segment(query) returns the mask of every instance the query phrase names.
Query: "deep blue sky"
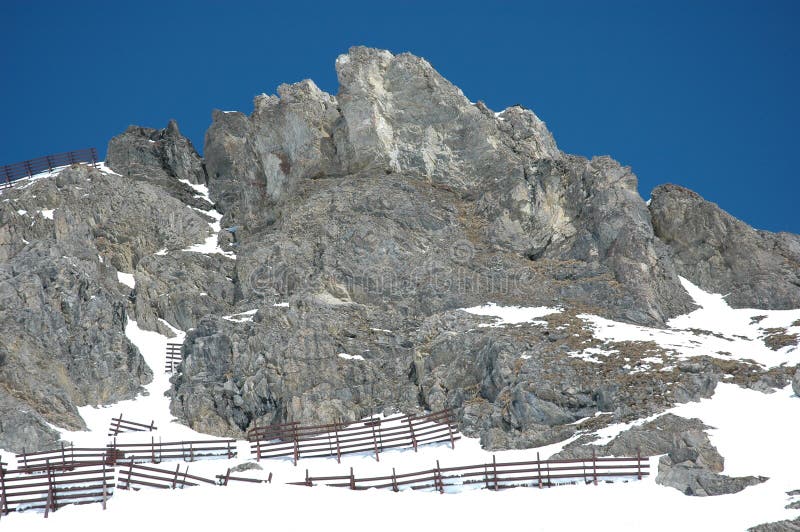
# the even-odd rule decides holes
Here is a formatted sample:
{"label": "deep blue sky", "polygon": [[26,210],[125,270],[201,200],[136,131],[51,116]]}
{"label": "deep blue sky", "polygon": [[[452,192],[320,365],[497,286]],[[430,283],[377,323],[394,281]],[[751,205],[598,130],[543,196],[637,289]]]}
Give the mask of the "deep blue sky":
{"label": "deep blue sky", "polygon": [[334,57],[359,43],[423,56],[473,100],[482,100],[495,111],[519,103],[534,110],[549,126],[562,150],[588,156],[608,153],[637,172],[644,199],[656,184],[670,182],[686,185],[757,228],[800,233],[800,219],[795,210],[800,190],[797,167],[800,81],[800,1],[537,2],[279,2],[62,1],[56,2],[2,0],[0,7],[2,26],[0,60],[2,111],[0,165],[51,153],[95,146],[104,154],[107,141],[132,123],[161,128],[173,117],[200,151],[213,108],[251,112],[253,95],[274,92],[278,84],[312,78],[324,91],[337,92]]}

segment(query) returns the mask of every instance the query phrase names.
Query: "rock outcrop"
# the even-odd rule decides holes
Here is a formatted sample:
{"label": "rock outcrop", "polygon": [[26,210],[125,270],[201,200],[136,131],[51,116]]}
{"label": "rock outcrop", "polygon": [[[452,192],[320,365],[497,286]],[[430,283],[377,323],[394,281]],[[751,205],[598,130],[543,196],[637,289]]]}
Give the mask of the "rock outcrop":
{"label": "rock outcrop", "polygon": [[[766,391],[788,382],[788,366],[771,371],[708,357],[662,363],[658,370],[634,372],[669,354],[653,342],[600,342],[581,318],[582,312],[654,327],[695,307],[677,278],[680,274],[707,289],[738,294],[730,301],[740,306],[797,307],[797,236],[758,233],[687,192],[670,186],[655,191],[649,209],[637,192],[637,176],[609,157],[584,158],[561,153],[543,122],[531,111],[517,105],[498,113],[468,99],[421,57],[358,47],[337,59],[338,95],[327,94],[309,80],[279,87],[277,96],[257,96],[252,114],[214,111],[202,159],[172,121],[163,131],[133,126],[109,142],[107,165],[119,175],[79,166],[4,194],[0,207],[0,317],[12,332],[0,339],[0,406],[21,412],[0,427],[0,448],[45,447],[56,437],[44,421],[72,429],[83,426],[76,407],[132,397],[151,374],[123,332],[129,315],[143,328],[171,335],[171,326],[187,331],[181,366],[171,382],[172,413],[191,427],[210,434],[242,436],[249,427],[292,419],[304,423],[351,420],[382,412],[454,408],[462,431],[492,449],[543,445],[610,423],[639,419],[679,402],[711,396],[719,379],[730,379]],[[710,494],[736,489],[752,480],[723,478],[697,428],[666,418],[644,432],[622,436],[603,452],[648,445],[664,457],[663,478],[683,491]],[[540,319],[505,327],[460,309],[491,303],[549,308]],[[775,330],[768,339],[777,351],[797,340],[788,332]],[[591,347],[607,351],[602,365],[574,356]],[[117,282],[117,271],[135,274],[134,290]],[[192,247],[212,237],[200,254]]]}
{"label": "rock outcrop", "polygon": [[649,206],[656,234],[668,247],[677,272],[708,292],[729,294],[725,301],[736,307],[782,309],[800,308],[800,236],[788,233],[774,233],[756,230],[689,190],[675,185],[662,185],[653,191]]}
{"label": "rock outcrop", "polygon": [[147,182],[158,186],[184,203],[205,210],[210,208],[208,202],[198,197],[189,184],[206,184],[207,178],[203,161],[189,140],[180,133],[177,122],[170,120],[166,128],[160,130],[132,125],[123,133],[111,139],[108,145],[106,163],[109,168],[126,177]]}
{"label": "rock outcrop", "polygon": [[[636,176],[609,158],[582,159],[560,153],[541,119],[519,106],[497,114],[470,101],[420,57],[356,47],[335,62],[341,88],[336,96],[326,94],[309,81],[278,87],[278,96],[257,96],[252,115],[215,111],[204,148],[211,196],[224,216],[223,226],[237,228],[237,311],[260,309],[253,323],[236,324],[209,317],[186,338],[186,362],[174,383],[173,412],[192,426],[217,433],[237,434],[251,424],[292,419],[308,422],[358,417],[385,409],[458,406],[480,399],[490,410],[472,410],[466,429],[500,445],[521,445],[526,441],[558,438],[566,429],[558,426],[596,409],[602,383],[587,376],[575,392],[556,398],[544,381],[546,372],[530,375],[511,368],[519,363],[499,352],[530,351],[523,339],[498,347],[487,336],[469,335],[452,310],[492,301],[530,306],[564,304],[639,323],[657,324],[692,307],[660,241],[654,236],[647,207],[636,191]],[[522,405],[538,396],[558,415],[543,418],[539,409],[525,407],[508,415],[507,405]],[[446,376],[452,362],[476,366],[469,375]],[[359,354],[365,361],[345,362],[338,353]],[[621,398],[620,416],[635,411]],[[534,352],[533,368],[547,355]],[[286,301],[290,310],[272,305]],[[532,436],[537,427],[547,435]]]}
{"label": "rock outcrop", "polygon": [[106,404],[134,397],[153,375],[125,334],[128,309],[135,306],[136,293],[118,281],[117,271],[133,272],[141,260],[161,249],[184,248],[205,239],[209,232],[208,222],[195,212],[152,185],[77,165],[63,171],[54,178],[35,181],[29,186],[5,190],[0,207],[0,232],[4,259],[0,264],[0,323],[4,324],[0,344],[0,402],[3,412],[0,448],[13,451],[30,450],[50,445],[58,437],[43,421],[72,430],[85,427],[76,406]]}
{"label": "rock outcrop", "polygon": [[698,419],[687,419],[671,414],[666,414],[651,421],[622,432],[608,443],[603,445],[580,444],[569,446],[563,451],[554,455],[553,459],[590,458],[594,453],[598,456],[649,456],[665,455],[660,458],[656,482],[663,485],[673,487],[687,495],[708,496],[736,493],[748,487],[766,481],[766,477],[730,477],[720,474],[724,469],[724,459],[710,442],[705,430],[709,428]]}

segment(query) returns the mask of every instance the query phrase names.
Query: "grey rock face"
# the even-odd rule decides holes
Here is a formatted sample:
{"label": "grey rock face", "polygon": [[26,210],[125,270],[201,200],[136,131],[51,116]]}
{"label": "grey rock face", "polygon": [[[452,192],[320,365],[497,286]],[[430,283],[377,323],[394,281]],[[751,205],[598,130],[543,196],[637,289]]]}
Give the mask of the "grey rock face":
{"label": "grey rock face", "polygon": [[799,398],[800,396],[800,369],[797,369],[792,380],[792,388],[795,393]]}
{"label": "grey rock face", "polygon": [[[480,103],[474,105],[421,58],[356,47],[336,61],[341,91],[333,97],[309,81],[278,87],[279,96],[258,96],[253,114],[215,112],[204,148],[211,196],[224,214],[223,225],[237,227],[236,310],[260,309],[256,323],[231,325],[220,320],[203,320],[186,342],[187,360],[173,386],[173,412],[197,429],[236,435],[254,423],[292,419],[309,422],[358,417],[386,409],[463,407],[464,431],[481,436],[489,447],[518,446],[555,441],[572,433],[568,423],[607,407],[623,418],[665,400],[663,392],[672,388],[676,397],[696,397],[717,382],[684,372],[669,386],[652,381],[628,390],[612,389],[586,366],[572,371],[564,351],[531,349],[529,340],[498,332],[504,341],[496,346],[492,333],[469,335],[474,319],[455,318],[452,310],[493,301],[524,306],[562,304],[634,322],[656,324],[692,308],[662,243],[654,236],[647,207],[636,192],[636,176],[609,158],[584,159],[560,154],[544,124],[532,113],[517,106],[496,115]],[[354,376],[340,376],[341,352],[365,357],[343,368],[359,368]],[[298,317],[288,324],[271,305],[287,301]],[[567,382],[556,391],[546,380],[563,368]],[[279,369],[289,365],[306,377],[295,382]],[[536,358],[528,366],[510,354],[524,352]],[[372,328],[392,331],[378,336]]]}
{"label": "grey rock face", "polygon": [[720,474],[724,468],[724,459],[710,442],[705,430],[709,428],[698,419],[685,419],[669,413],[651,421],[624,431],[607,444],[601,446],[580,444],[569,446],[563,451],[554,455],[553,459],[590,458],[593,451],[599,456],[636,456],[639,452],[643,457],[664,454],[659,461],[657,483],[675,488],[687,495],[702,496],[712,496],[739,492],[745,488],[766,481],[766,477],[730,477]]}
{"label": "grey rock face", "polygon": [[792,520],[786,520],[770,523],[762,524],[748,529],[748,532],[796,532],[800,531],[800,517]]}
{"label": "grey rock face", "polygon": [[157,185],[186,204],[206,210],[210,208],[206,201],[197,197],[191,187],[178,180],[185,180],[195,184],[206,184],[207,180],[203,161],[189,140],[182,136],[175,121],[171,120],[165,129],[159,130],[136,126],[131,126],[123,133],[111,139],[108,146],[106,164],[120,175]]}
{"label": "grey rock face", "polygon": [[800,307],[800,235],[759,231],[736,219],[712,203],[704,200],[696,193],[676,185],[662,185],[653,191],[650,206],[655,234],[668,245],[677,272],[707,291],[730,294],[726,299],[733,307],[784,309]]}
{"label": "grey rock face", "polygon": [[757,485],[769,479],[762,476],[730,477],[713,472],[698,461],[696,452],[691,448],[671,452],[659,460],[659,470],[656,482],[665,485],[673,487],[687,495],[698,496],[712,496],[736,493],[750,486]]}
{"label": "grey rock face", "polygon": [[53,448],[59,440],[59,433],[48,426],[41,415],[34,411],[26,401],[16,399],[4,390],[0,388],[0,448],[13,452],[20,452],[33,450]]}
{"label": "grey rock face", "polygon": [[182,248],[204,240],[210,230],[205,220],[183,204],[150,185],[78,165],[65,170],[55,178],[39,180],[27,187],[5,190],[0,214],[7,245],[2,248],[6,259],[0,262],[0,319],[4,325],[0,346],[0,389],[4,389],[3,408],[15,409],[3,426],[0,441],[7,450],[21,451],[22,446],[32,449],[51,444],[55,436],[43,421],[74,430],[85,427],[76,407],[91,404],[107,404],[134,397],[153,376],[137,350],[124,334],[128,308],[135,293],[117,281],[117,270],[132,272],[138,263],[162,248]]}
{"label": "grey rock face", "polygon": [[150,255],[139,261],[136,272],[135,313],[139,326],[151,330],[160,330],[163,334],[172,335],[157,320],[162,319],[183,331],[196,327],[201,319],[208,315],[220,316],[232,313],[236,288],[232,277],[235,273],[233,261],[218,254],[209,255],[191,252],[174,251],[166,255]]}

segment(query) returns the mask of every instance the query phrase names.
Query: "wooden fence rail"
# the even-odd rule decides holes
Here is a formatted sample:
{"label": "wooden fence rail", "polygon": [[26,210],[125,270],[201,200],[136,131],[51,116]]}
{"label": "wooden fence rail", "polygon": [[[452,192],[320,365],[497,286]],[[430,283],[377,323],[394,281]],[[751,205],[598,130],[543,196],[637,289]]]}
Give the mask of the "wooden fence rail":
{"label": "wooden fence rail", "polygon": [[0,469],[0,515],[7,514],[12,511],[19,511],[33,509],[44,509],[44,517],[48,517],[50,512],[69,504],[82,504],[101,502],[105,510],[107,499],[112,496],[115,487],[114,476],[114,469],[104,462],[82,463],[69,469],[58,467],[45,467],[36,471],[22,469],[6,471]]}
{"label": "wooden fence rail", "polygon": [[218,483],[221,485],[225,486],[231,481],[237,481],[253,483],[271,483],[272,477],[272,473],[270,472],[266,480],[262,479],[255,479],[243,477],[233,476],[231,474],[231,470],[229,467],[225,475],[217,475]]}
{"label": "wooden fence rail", "polygon": [[157,430],[152,420],[150,424],[145,424],[122,419],[122,414],[117,418],[112,418],[111,424],[110,424],[108,436],[114,436],[124,432],[140,432]]}
{"label": "wooden fence rail", "polygon": [[380,452],[393,448],[408,448],[412,447],[416,450],[419,445],[440,442],[450,442],[452,448],[460,437],[452,411],[445,410],[421,416],[395,416],[384,419],[376,418],[349,424],[338,423],[310,426],[302,426],[294,422],[254,428],[248,432],[248,438],[251,442],[251,451],[259,461],[263,458],[292,457],[295,465],[301,457],[316,457],[335,456],[340,463],[342,454],[365,452],[374,453],[376,460],[380,460]]}
{"label": "wooden fence rail", "polygon": [[391,475],[356,478],[351,467],[349,475],[312,477],[306,469],[306,480],[291,484],[311,486],[317,484],[361,490],[373,488],[398,490],[402,488],[416,489],[433,489],[443,493],[446,487],[455,486],[481,485],[487,489],[498,490],[521,486],[550,487],[561,484],[584,482],[597,484],[601,481],[641,479],[649,474],[649,461],[638,453],[636,457],[595,457],[573,460],[539,460],[538,452],[536,461],[498,463],[493,455],[492,463],[452,467],[440,467],[438,459],[435,467],[427,470],[398,474],[393,467]]}
{"label": "wooden fence rail", "polygon": [[237,456],[236,439],[205,440],[199,441],[157,442],[152,437],[150,443],[117,443],[116,439],[107,447],[121,454],[125,461],[158,463],[165,460],[193,461],[198,459],[211,458],[232,458]]}
{"label": "wooden fence rail", "polygon": [[88,148],[86,149],[72,151],[50,155],[7,165],[0,167],[0,188],[4,188],[10,186],[16,181],[23,178],[30,177],[43,172],[48,171],[52,172],[56,168],[71,165],[80,162],[86,162],[96,166],[98,161],[96,148]]}
{"label": "wooden fence rail", "polygon": [[158,442],[151,438],[151,442],[135,443],[117,443],[116,439],[104,448],[79,448],[61,445],[61,447],[53,450],[30,453],[24,453],[16,455],[18,466],[21,470],[32,472],[48,467],[65,469],[88,462],[104,462],[110,466],[122,461],[146,462],[157,463],[166,460],[194,461],[198,459],[219,458],[232,458],[237,456],[236,440],[232,439],[205,440],[201,441]]}
{"label": "wooden fence rail", "polygon": [[182,489],[187,486],[195,486],[199,483],[218,484],[213,480],[188,474],[188,465],[182,473],[180,470],[180,464],[177,465],[174,471],[138,464],[133,461],[125,463],[121,463],[119,473],[117,485],[119,489],[132,489],[136,490],[145,487],[165,489]]}
{"label": "wooden fence rail", "polygon": [[120,456],[118,452],[107,447],[103,448],[78,448],[70,446],[66,446],[62,443],[60,447],[52,450],[17,454],[16,458],[19,469],[30,472],[46,469],[47,467],[63,469],[84,463],[103,462],[109,465],[113,466]]}
{"label": "wooden fence rail", "polygon": [[177,367],[182,361],[181,351],[182,347],[182,344],[176,343],[167,343],[166,351],[165,372],[168,373],[173,373]]}

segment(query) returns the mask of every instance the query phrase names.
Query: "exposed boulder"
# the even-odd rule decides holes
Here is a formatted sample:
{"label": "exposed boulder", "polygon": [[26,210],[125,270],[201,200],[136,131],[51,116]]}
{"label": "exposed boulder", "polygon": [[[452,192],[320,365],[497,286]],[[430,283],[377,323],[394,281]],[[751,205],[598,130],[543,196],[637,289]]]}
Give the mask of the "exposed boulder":
{"label": "exposed boulder", "polygon": [[715,204],[707,201],[694,192],[676,185],[662,185],[653,190],[649,207],[655,233],[668,247],[677,272],[708,292],[728,294],[726,301],[735,307],[781,309],[800,308],[800,236],[788,233],[774,233],[756,230],[722,210]]}
{"label": "exposed boulder", "polygon": [[745,488],[766,481],[766,477],[730,477],[720,474],[724,469],[724,459],[710,441],[705,431],[708,427],[698,419],[688,419],[666,413],[652,421],[625,430],[605,445],[597,445],[577,443],[556,454],[551,458],[558,459],[589,458],[595,454],[599,456],[650,456],[665,455],[660,458],[656,482],[663,485],[673,487],[687,495],[702,496],[712,496],[739,492]]}
{"label": "exposed boulder", "polygon": [[800,397],[800,369],[799,367],[796,371],[792,380],[792,388],[796,395],[796,396]]}

